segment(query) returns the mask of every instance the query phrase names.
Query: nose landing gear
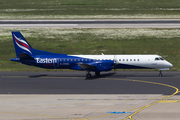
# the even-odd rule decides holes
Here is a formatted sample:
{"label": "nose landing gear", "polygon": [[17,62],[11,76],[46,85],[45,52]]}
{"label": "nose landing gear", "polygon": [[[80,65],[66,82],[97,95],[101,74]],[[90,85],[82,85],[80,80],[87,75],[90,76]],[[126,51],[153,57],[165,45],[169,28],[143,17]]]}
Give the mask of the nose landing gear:
{"label": "nose landing gear", "polygon": [[159,74],[159,76],[162,77],[162,73],[160,69]]}

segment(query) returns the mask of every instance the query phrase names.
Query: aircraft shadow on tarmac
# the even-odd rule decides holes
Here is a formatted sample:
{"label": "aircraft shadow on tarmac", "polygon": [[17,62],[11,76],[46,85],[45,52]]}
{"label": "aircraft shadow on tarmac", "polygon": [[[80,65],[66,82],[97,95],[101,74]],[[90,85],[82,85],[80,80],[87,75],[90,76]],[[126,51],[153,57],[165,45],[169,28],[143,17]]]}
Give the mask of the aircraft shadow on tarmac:
{"label": "aircraft shadow on tarmac", "polygon": [[90,78],[86,78],[86,80],[90,79],[89,80],[101,78],[107,78],[105,77],[109,78],[107,77],[112,78],[130,78],[134,77],[133,78],[141,77],[154,78],[152,77],[156,78],[171,77],[175,77],[172,75],[164,75],[160,77],[157,73],[157,75],[153,74],[149,75],[147,74],[143,75],[142,73],[142,75],[140,74],[136,75],[138,74],[125,74],[125,75],[113,73],[110,73],[106,74],[102,74],[99,76],[93,76]]}
{"label": "aircraft shadow on tarmac", "polygon": [[59,75],[55,74],[57,75],[50,74],[46,74],[32,75],[28,77],[31,78],[44,78],[49,77],[56,78],[60,77],[59,78],[63,77],[72,78],[78,78],[76,77],[80,78],[79,77],[86,79],[84,80],[93,80],[101,78],[121,78],[136,77],[156,77],[160,78],[164,77],[174,77],[173,75],[169,74],[165,74],[161,77],[160,77],[157,72],[157,74],[155,73],[147,74],[149,73],[137,73],[139,72],[131,73],[120,73],[120,74],[115,72],[112,72],[108,73],[103,73],[99,76],[92,75],[92,77],[91,78],[87,78],[84,76],[83,75],[85,74],[80,75],[82,74],[62,74],[64,75],[60,74]]}
{"label": "aircraft shadow on tarmac", "polygon": [[42,74],[44,75],[37,75],[29,76],[29,78],[37,78],[49,76],[46,74]]}
{"label": "aircraft shadow on tarmac", "polygon": [[[31,78],[38,78],[45,77],[43,78],[49,77],[53,77],[51,78],[55,77],[53,78],[60,77],[58,78],[65,77],[70,78],[83,77],[79,75],[74,76],[70,75],[54,75],[46,74],[42,74],[40,75],[32,75],[28,77]],[[88,79],[84,77],[86,80],[91,80],[99,78],[105,78],[113,75],[117,73],[106,73],[104,74],[103,74],[99,76],[95,76],[95,75],[90,78],[88,78]]]}
{"label": "aircraft shadow on tarmac", "polygon": [[95,75],[90,78],[86,78],[86,80],[92,80],[100,78],[105,78],[111,76],[112,76],[117,73],[105,73],[107,74],[102,74],[99,76],[95,76]]}

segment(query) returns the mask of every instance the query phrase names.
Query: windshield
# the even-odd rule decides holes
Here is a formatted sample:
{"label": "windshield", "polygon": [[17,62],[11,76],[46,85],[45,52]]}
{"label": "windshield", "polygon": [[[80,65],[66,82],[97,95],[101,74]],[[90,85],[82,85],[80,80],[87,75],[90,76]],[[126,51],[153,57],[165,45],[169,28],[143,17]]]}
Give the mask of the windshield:
{"label": "windshield", "polygon": [[161,56],[160,59],[160,60],[164,60]]}
{"label": "windshield", "polygon": [[161,60],[165,60],[161,57],[156,57],[155,60],[156,61]]}
{"label": "windshield", "polygon": [[155,58],[155,61],[160,60],[159,58]]}

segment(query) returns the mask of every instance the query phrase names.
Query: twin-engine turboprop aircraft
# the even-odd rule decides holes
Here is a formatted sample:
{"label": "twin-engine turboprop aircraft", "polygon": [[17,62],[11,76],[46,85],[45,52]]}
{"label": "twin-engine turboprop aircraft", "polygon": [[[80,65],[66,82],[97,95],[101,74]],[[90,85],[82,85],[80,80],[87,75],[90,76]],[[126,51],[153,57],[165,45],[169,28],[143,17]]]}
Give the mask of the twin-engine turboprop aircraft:
{"label": "twin-engine turboprop aircraft", "polygon": [[38,67],[50,69],[68,69],[79,70],[83,70],[87,71],[86,77],[89,78],[91,77],[90,71],[95,72],[95,76],[99,76],[101,71],[109,71],[113,69],[159,69],[160,71],[159,77],[160,76],[162,76],[161,70],[169,70],[169,68],[173,67],[173,65],[167,61],[162,58],[161,56],[155,55],[103,55],[105,54],[99,55],[71,55],[55,53],[44,51],[33,49],[30,45],[25,39],[19,31],[13,31],[12,34],[15,49],[16,53],[16,58],[12,58],[11,61],[15,61],[24,64]]}

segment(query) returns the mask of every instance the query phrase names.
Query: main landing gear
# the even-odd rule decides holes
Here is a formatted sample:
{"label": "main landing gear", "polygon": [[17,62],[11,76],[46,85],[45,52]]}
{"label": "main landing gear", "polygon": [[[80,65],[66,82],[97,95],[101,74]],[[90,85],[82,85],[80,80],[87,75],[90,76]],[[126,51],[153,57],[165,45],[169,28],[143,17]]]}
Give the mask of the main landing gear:
{"label": "main landing gear", "polygon": [[159,76],[162,77],[162,73],[160,69],[159,74]]}
{"label": "main landing gear", "polygon": [[87,71],[86,76],[86,78],[91,78],[91,76],[90,71]]}
{"label": "main landing gear", "polygon": [[97,76],[100,76],[100,72],[95,72],[96,77]]}
{"label": "main landing gear", "polygon": [[[86,76],[86,78],[91,78],[91,76],[90,71],[87,71]],[[100,75],[100,72],[95,72],[95,75],[98,76]]]}

